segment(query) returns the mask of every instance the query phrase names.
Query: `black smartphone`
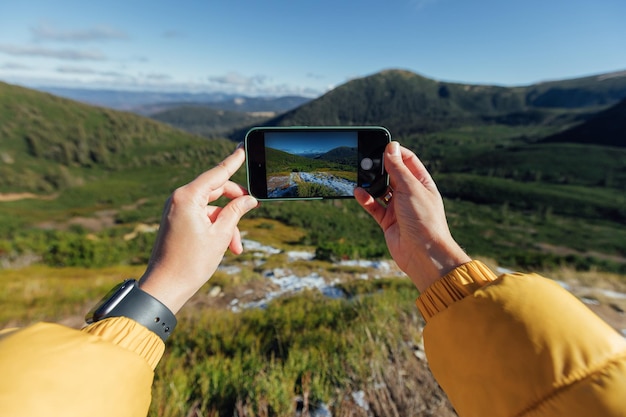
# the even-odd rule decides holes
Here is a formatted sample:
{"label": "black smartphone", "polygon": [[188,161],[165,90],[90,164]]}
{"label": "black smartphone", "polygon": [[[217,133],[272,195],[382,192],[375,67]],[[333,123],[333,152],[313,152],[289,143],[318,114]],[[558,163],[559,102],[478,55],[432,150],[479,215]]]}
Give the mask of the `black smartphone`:
{"label": "black smartphone", "polygon": [[386,128],[374,126],[366,127],[256,127],[248,131],[245,138],[248,186],[249,194],[260,200],[299,200],[341,198],[352,198],[354,187],[362,187],[374,197],[379,197],[387,191],[388,177],[384,169],[383,153],[386,146],[391,140],[391,135]]}

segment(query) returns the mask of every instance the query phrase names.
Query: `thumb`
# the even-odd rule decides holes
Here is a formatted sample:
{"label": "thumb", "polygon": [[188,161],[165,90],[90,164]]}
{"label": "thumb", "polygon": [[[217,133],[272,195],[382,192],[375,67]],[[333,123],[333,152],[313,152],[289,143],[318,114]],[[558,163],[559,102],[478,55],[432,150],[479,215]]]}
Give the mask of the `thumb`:
{"label": "thumb", "polygon": [[407,180],[412,179],[413,176],[404,162],[400,145],[397,141],[392,141],[385,147],[384,160],[385,169],[389,175],[391,185],[394,190],[398,190],[404,188],[404,186],[409,187]]}
{"label": "thumb", "polygon": [[438,193],[436,185],[428,171],[424,165],[414,153],[408,149],[400,146],[397,142],[391,142],[387,147],[385,151],[385,167],[389,175],[392,188],[397,191],[402,190],[406,191],[415,190],[416,183],[422,185],[418,189],[424,188],[431,193]]}
{"label": "thumb", "polygon": [[254,208],[258,206],[258,202],[253,196],[245,195],[236,198],[232,200],[221,210],[217,220],[216,219],[215,224],[222,228],[229,230],[236,228],[239,221],[244,215]]}

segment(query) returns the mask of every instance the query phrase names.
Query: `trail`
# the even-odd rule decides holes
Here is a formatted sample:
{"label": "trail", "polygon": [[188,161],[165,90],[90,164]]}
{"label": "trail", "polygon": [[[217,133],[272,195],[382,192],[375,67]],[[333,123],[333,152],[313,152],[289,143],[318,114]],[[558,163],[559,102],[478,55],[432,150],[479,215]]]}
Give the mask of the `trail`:
{"label": "trail", "polygon": [[339,196],[344,195],[351,196],[357,183],[324,172],[312,173],[297,173],[292,173],[288,176],[275,176],[268,178],[268,198],[280,198],[297,196],[298,184],[302,182],[319,184],[333,190],[334,193]]}
{"label": "trail", "polygon": [[44,195],[37,195],[32,193],[25,192],[21,193],[0,193],[0,202],[8,202],[17,201],[25,199],[33,199],[48,200],[52,200],[58,197],[58,194],[54,194],[46,196]]}

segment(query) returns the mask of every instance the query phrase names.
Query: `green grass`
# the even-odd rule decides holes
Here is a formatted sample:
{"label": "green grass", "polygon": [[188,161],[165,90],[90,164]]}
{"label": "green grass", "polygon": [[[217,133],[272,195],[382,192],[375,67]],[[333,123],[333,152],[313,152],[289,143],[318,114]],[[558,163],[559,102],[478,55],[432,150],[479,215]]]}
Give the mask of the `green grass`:
{"label": "green grass", "polygon": [[328,300],[313,292],[273,302],[266,310],[251,310],[238,314],[208,310],[187,312],[180,325],[183,330],[176,334],[160,366],[154,386],[155,396],[151,409],[154,415],[179,415],[188,412],[192,403],[201,414],[231,415],[240,406],[252,413],[282,416],[293,415],[295,395],[304,396],[312,406],[321,402],[337,405],[341,403],[342,396],[359,387],[372,387],[377,380],[376,374],[389,366],[389,360],[395,357],[397,367],[412,359],[409,347],[420,339],[420,321],[415,318],[413,300],[417,292],[405,280],[404,285],[388,287],[388,291],[351,300]]}
{"label": "green grass", "polygon": [[0,329],[15,326],[21,327],[40,321],[50,321],[54,322],[65,321],[72,326],[80,326],[84,315],[92,305],[100,299],[113,286],[126,278],[138,278],[145,268],[144,266],[118,266],[99,269],[88,268],[53,268],[45,266],[32,266],[27,268],[13,269],[0,269],[0,324]]}

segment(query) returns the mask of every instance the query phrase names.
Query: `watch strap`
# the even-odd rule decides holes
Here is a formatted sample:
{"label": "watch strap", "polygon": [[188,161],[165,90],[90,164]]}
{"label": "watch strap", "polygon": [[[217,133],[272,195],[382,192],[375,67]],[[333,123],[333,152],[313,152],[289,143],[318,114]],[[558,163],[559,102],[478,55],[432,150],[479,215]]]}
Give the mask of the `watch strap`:
{"label": "watch strap", "polygon": [[93,317],[92,321],[99,321],[111,317],[126,317],[131,319],[142,325],[155,333],[165,342],[173,331],[177,324],[176,318],[169,308],[162,303],[157,299],[139,288],[136,280],[127,280],[121,285],[125,286],[128,285],[132,286],[129,292],[109,311],[105,313],[96,311]]}

